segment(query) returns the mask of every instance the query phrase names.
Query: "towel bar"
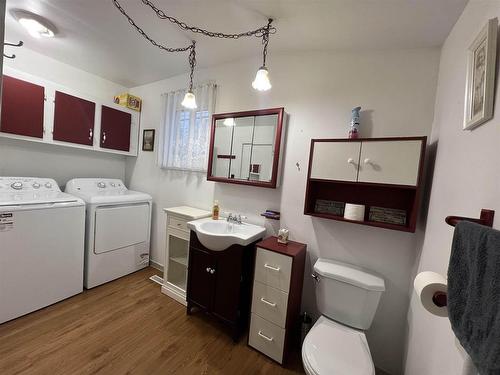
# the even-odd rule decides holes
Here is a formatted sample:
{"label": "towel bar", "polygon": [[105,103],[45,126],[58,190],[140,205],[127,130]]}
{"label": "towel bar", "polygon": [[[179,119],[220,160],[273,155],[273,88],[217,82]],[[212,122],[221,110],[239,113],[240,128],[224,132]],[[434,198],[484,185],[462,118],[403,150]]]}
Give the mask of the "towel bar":
{"label": "towel bar", "polygon": [[493,226],[493,223],[495,211],[488,209],[482,209],[481,211],[480,218],[478,219],[466,217],[456,216],[450,216],[446,217],[445,222],[451,226],[455,226],[460,221],[464,220],[472,222],[486,226],[491,227]]}

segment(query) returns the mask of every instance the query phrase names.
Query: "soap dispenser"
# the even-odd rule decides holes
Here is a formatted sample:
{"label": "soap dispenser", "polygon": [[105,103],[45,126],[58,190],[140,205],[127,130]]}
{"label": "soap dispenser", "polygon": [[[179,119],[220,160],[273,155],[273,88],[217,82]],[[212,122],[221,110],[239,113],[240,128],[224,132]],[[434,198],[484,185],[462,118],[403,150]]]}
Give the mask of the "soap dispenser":
{"label": "soap dispenser", "polygon": [[217,200],[215,200],[213,205],[212,212],[212,219],[214,220],[218,220],[219,218],[219,204]]}

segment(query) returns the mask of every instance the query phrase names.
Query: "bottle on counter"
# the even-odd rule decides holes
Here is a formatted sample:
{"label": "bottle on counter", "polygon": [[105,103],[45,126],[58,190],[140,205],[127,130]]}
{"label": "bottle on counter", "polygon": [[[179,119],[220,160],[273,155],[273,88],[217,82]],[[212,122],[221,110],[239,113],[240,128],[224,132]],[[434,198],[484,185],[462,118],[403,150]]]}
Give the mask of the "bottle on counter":
{"label": "bottle on counter", "polygon": [[215,200],[214,203],[212,210],[212,219],[214,220],[218,220],[219,218],[219,213],[220,209],[219,208],[219,204],[217,200]]}

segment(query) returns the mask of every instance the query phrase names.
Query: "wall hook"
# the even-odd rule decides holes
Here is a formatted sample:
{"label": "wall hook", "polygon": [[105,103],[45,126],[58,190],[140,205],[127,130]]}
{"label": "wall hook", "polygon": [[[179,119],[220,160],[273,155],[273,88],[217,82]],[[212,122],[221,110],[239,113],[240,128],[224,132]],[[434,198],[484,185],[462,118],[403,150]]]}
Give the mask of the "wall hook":
{"label": "wall hook", "polygon": [[[4,42],[4,46],[19,47],[23,46],[24,42],[22,41],[17,42],[19,43],[14,43]],[[16,58],[16,54],[8,55],[4,53],[3,56],[7,58],[12,59]]]}

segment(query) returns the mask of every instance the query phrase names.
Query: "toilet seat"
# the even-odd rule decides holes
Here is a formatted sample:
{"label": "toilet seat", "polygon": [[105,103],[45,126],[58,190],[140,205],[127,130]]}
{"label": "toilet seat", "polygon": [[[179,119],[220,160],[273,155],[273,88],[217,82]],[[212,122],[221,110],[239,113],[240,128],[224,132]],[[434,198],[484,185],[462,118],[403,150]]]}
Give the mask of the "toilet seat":
{"label": "toilet seat", "polygon": [[343,325],[325,317],[321,316],[305,338],[302,348],[302,357],[305,370],[308,375],[374,375],[375,371],[367,341],[363,332]]}

